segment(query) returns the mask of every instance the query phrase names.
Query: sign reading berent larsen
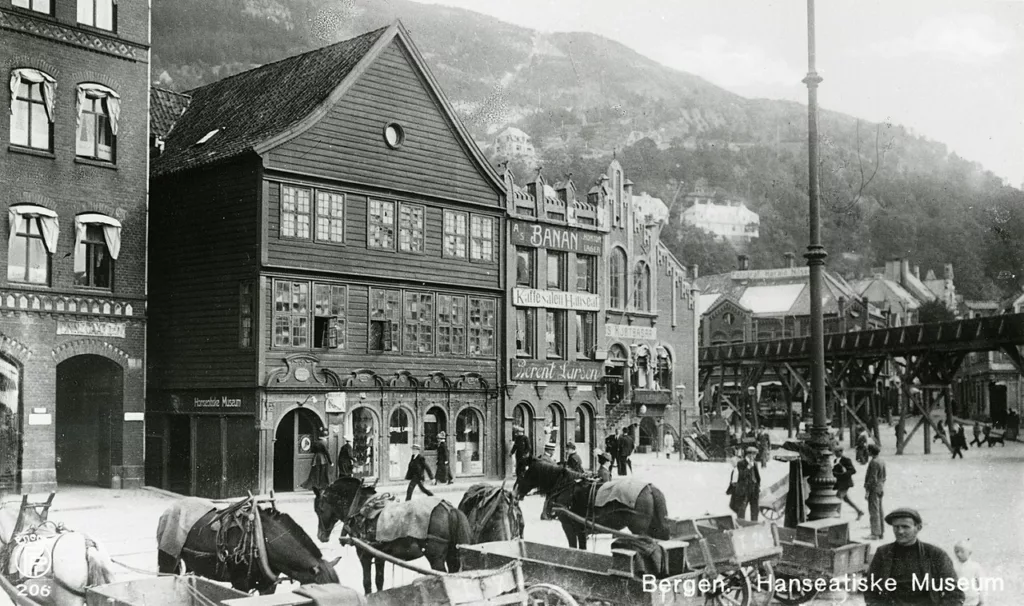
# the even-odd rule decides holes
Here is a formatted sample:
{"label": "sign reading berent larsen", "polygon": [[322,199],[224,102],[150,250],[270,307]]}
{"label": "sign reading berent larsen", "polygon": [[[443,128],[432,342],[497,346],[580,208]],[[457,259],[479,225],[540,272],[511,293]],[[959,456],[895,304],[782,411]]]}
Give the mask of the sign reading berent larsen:
{"label": "sign reading berent larsen", "polygon": [[514,220],[510,221],[511,229],[511,240],[513,245],[533,247],[567,251],[585,254],[602,255],[602,234],[578,230],[561,228],[556,226]]}
{"label": "sign reading berent larsen", "polygon": [[560,291],[553,291],[522,288],[515,288],[513,292],[513,305],[523,307],[537,307],[591,311],[599,311],[601,307],[600,296],[596,294]]}
{"label": "sign reading berent larsen", "polygon": [[516,359],[511,361],[511,380],[522,381],[582,382],[599,382],[603,374],[603,362],[540,360]]}

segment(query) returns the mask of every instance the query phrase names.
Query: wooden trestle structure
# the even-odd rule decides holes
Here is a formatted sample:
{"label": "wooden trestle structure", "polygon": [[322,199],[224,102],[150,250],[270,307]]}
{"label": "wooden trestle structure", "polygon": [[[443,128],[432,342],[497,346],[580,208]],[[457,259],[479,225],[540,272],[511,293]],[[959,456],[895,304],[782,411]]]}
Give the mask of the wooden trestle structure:
{"label": "wooden trestle structure", "polygon": [[[916,410],[923,416],[897,446],[897,454],[902,454],[905,445],[923,425],[925,453],[930,453],[932,440],[929,432],[938,431],[928,412],[939,406],[944,407],[947,419],[953,419],[951,383],[967,353],[1001,350],[1024,375],[1024,358],[1019,347],[1024,345],[1024,313],[964,320],[825,335],[825,371],[829,405],[834,412],[833,421],[841,430],[844,415],[857,425],[877,432],[877,423],[871,423],[880,412],[880,385],[887,380],[893,385],[898,384],[900,424],[908,412]],[[753,406],[754,423],[750,423],[741,406],[724,395],[726,385],[742,394],[766,381],[779,381],[787,399],[787,413],[791,402],[805,399],[810,379],[810,336],[709,346],[699,348],[699,390],[704,394],[713,381],[719,384],[713,398],[713,410],[718,411],[723,404],[739,415],[744,425],[757,425],[757,405]],[[947,448],[952,448],[945,434],[939,434]],[[854,439],[851,425],[851,445]]]}

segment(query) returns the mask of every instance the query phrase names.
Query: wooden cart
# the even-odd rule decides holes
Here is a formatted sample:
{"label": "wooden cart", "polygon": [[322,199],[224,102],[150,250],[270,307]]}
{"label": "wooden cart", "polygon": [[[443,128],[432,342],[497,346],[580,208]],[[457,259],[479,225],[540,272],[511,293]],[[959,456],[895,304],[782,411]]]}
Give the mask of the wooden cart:
{"label": "wooden cart", "polygon": [[218,605],[233,598],[247,598],[247,594],[229,587],[195,576],[160,576],[107,584],[89,588],[86,593],[86,606],[203,606]]}
{"label": "wooden cart", "polygon": [[[800,524],[794,529],[779,527],[778,531],[783,550],[782,558],[774,568],[775,578],[785,581],[791,579],[830,579],[867,571],[871,560],[871,544],[850,541],[848,522],[832,519],[823,519]],[[811,588],[807,589],[794,588],[790,590],[775,592],[775,599],[784,604],[801,604],[814,598],[819,592]]]}

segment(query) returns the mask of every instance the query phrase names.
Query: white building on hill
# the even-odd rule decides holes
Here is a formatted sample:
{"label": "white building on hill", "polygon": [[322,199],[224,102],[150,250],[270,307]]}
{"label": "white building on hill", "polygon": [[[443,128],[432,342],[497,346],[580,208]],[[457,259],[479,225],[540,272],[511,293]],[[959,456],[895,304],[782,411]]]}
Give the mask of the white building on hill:
{"label": "white building on hill", "polygon": [[686,202],[691,205],[681,213],[681,221],[733,241],[749,241],[759,237],[759,215],[748,208],[742,199],[728,194],[717,188],[709,187],[700,179],[694,191],[686,195]]}

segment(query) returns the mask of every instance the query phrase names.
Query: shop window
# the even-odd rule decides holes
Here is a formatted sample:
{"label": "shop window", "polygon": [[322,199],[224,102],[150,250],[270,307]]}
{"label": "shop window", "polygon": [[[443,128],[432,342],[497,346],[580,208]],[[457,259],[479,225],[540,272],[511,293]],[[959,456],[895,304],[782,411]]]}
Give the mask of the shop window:
{"label": "shop window", "polygon": [[433,299],[433,294],[410,292],[406,292],[404,304],[405,317],[404,322],[404,352],[415,354],[432,354],[434,350],[433,335],[434,310]]}
{"label": "shop window", "polygon": [[9,238],[8,265],[8,281],[15,282],[48,285],[50,280],[51,257],[54,251],[58,236],[57,214],[52,210],[32,205],[17,205],[9,208],[9,216],[12,233]]}
{"label": "shop window", "polygon": [[482,449],[482,420],[480,414],[474,409],[463,409],[456,418],[456,441],[455,446],[458,469],[457,475],[479,475],[483,473]]}
{"label": "shop window", "polygon": [[399,207],[399,250],[405,252],[422,253],[424,249],[424,206],[406,204],[402,203]]}
{"label": "shop window", "polygon": [[111,31],[115,30],[116,16],[116,5],[114,0],[78,0],[77,20],[79,24],[91,26]]}
{"label": "shop window", "polygon": [[314,284],[313,322],[314,338],[313,346],[317,348],[335,348],[344,349],[346,345],[347,319],[347,288],[343,286],[319,284]]}
{"label": "shop window", "polygon": [[566,260],[567,254],[562,252],[549,251],[547,253],[547,260],[546,283],[548,289],[557,290],[566,290]]}
{"label": "shop window", "polygon": [[12,70],[10,86],[12,93],[12,101],[10,123],[10,144],[41,150],[53,150],[52,139],[54,115],[54,104],[56,81],[49,75],[33,69],[24,68]]}
{"label": "shop window", "polygon": [[25,8],[37,12],[49,15],[52,15],[52,5],[51,0],[13,0],[13,6],[16,7]]}
{"label": "shop window", "polygon": [[596,349],[597,335],[596,320],[597,312],[583,312],[575,311],[576,321],[576,353],[578,358],[593,359]]}
{"label": "shop window", "polygon": [[395,226],[394,203],[370,199],[368,205],[367,247],[372,248],[393,250],[395,245]]}
{"label": "shop window", "polygon": [[673,384],[672,371],[672,362],[668,352],[662,347],[658,347],[658,355],[654,375],[655,389],[666,390],[670,390]]}
{"label": "shop window", "polygon": [[467,252],[467,213],[445,210],[443,216],[443,252],[445,257],[462,258],[466,258]]}
{"label": "shop window", "polygon": [[563,310],[546,310],[546,330],[545,334],[546,352],[546,357],[550,359],[565,359],[565,315],[567,313]]}
{"label": "shop window", "polygon": [[370,289],[370,305],[369,314],[370,326],[368,344],[368,350],[382,352],[399,352],[400,336],[399,330],[400,324],[401,300],[401,292],[396,290]]}
{"label": "shop window", "polygon": [[493,356],[495,352],[495,303],[494,299],[470,297],[469,302],[469,356]]}
{"label": "shop window", "polygon": [[530,409],[524,404],[519,404],[515,406],[513,413],[513,425],[516,427],[522,428],[526,436],[532,439],[533,425],[533,418]]}
{"label": "shop window", "polygon": [[21,465],[21,412],[20,405],[21,399],[20,386],[21,382],[20,369],[5,358],[0,357],[0,492],[13,492],[18,485]]}
{"label": "shop window", "polygon": [[576,254],[576,260],[577,264],[576,271],[576,289],[579,292],[592,293],[597,293],[597,278],[596,274],[597,266],[597,257],[592,255],[584,255]]}
{"label": "shop window", "polygon": [[114,162],[120,112],[120,98],[118,94],[107,87],[97,84],[80,84],[78,88],[77,103],[77,123],[76,156],[108,162]]}
{"label": "shop window", "polygon": [[536,283],[535,279],[536,269],[536,249],[523,247],[516,247],[516,254],[517,263],[516,272],[516,285],[528,288],[534,288]]}
{"label": "shop window", "polygon": [[428,410],[424,417],[424,451],[436,451],[438,444],[438,434],[447,431],[446,416],[442,409],[436,407]]}
{"label": "shop window", "polygon": [[517,356],[528,357],[533,357],[534,353],[536,314],[536,310],[532,308],[516,308],[516,352]]}
{"label": "shop window", "polygon": [[438,295],[437,335],[438,343],[438,353],[444,355],[465,355],[466,351],[467,335],[466,329],[467,317],[466,298],[461,296],[445,295]]}
{"label": "shop window", "polygon": [[309,340],[309,282],[295,282],[278,280],[274,282],[275,294],[274,321],[274,345],[282,347],[307,347]]}
{"label": "shop window", "polygon": [[353,470],[353,475],[357,477],[369,477],[377,475],[375,453],[377,445],[377,431],[375,425],[375,419],[372,412],[363,406],[354,410],[349,421],[349,430],[353,438],[352,444],[354,461]]}
{"label": "shop window", "polygon": [[281,236],[285,237],[306,239],[310,238],[310,221],[311,213],[310,190],[286,185],[282,185],[281,226]]}
{"label": "shop window", "polygon": [[115,219],[96,213],[85,213],[75,217],[76,237],[74,260],[75,285],[80,286],[110,289],[112,285],[115,261],[119,255],[121,239],[121,223]]}
{"label": "shop window", "polygon": [[239,347],[245,349],[252,348],[254,343],[254,334],[255,286],[254,282],[250,281],[242,281],[239,286],[239,314],[240,318],[239,329]]}
{"label": "shop window", "polygon": [[494,222],[493,218],[476,215],[471,216],[471,260],[492,261],[493,259]]}
{"label": "shop window", "polygon": [[614,248],[609,261],[609,308],[616,309],[623,309],[626,307],[627,295],[626,272],[626,259],[625,252],[619,248]]}
{"label": "shop window", "polygon": [[338,193],[323,191],[316,191],[316,241],[331,243],[344,243],[344,217],[345,195]]}

